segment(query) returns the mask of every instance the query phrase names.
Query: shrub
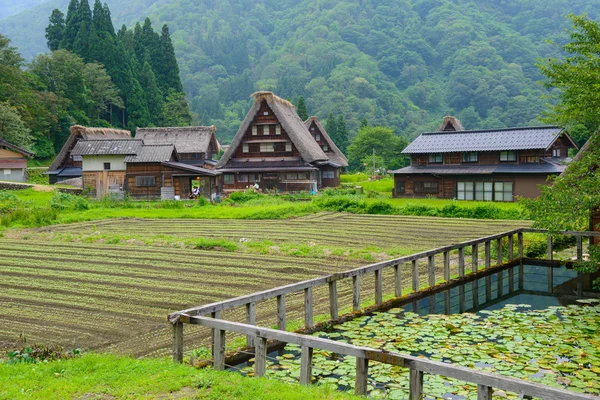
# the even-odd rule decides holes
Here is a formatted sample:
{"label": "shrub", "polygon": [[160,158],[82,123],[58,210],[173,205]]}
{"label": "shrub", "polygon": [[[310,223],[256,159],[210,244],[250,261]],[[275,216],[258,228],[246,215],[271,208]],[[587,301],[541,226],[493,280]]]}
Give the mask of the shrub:
{"label": "shrub", "polygon": [[263,195],[251,189],[244,191],[237,191],[232,193],[229,197],[230,200],[234,202],[240,203],[244,203],[254,199],[256,199],[262,196],[264,196]]}
{"label": "shrub", "polygon": [[231,241],[220,239],[201,238],[196,242],[195,247],[198,249],[207,250],[216,249],[220,249],[230,251],[234,251],[238,248],[237,244]]}
{"label": "shrub", "polygon": [[198,207],[202,207],[208,205],[209,203],[209,201],[204,197],[198,197],[194,203],[194,206]]}
{"label": "shrub", "polygon": [[320,209],[328,211],[346,212],[357,213],[364,213],[366,209],[366,203],[355,198],[345,197],[322,197],[315,200],[315,203]]}
{"label": "shrub", "polygon": [[389,203],[384,201],[378,201],[372,203],[368,205],[366,210],[368,214],[380,214],[389,215],[397,213],[397,209]]}
{"label": "shrub", "polygon": [[17,350],[9,352],[7,364],[32,363],[53,361],[55,360],[72,358],[81,354],[81,350],[77,349],[67,352],[64,351],[62,347],[55,345],[47,346],[35,344],[32,346],[23,347]]}

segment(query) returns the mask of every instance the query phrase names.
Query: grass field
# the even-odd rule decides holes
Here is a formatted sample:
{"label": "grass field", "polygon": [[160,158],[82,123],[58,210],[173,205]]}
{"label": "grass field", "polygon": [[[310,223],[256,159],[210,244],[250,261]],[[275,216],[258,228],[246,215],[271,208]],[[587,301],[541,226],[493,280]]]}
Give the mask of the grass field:
{"label": "grass field", "polygon": [[[166,355],[171,345],[171,335],[166,322],[166,315],[171,312],[347,269],[363,264],[345,253],[338,254],[328,249],[364,248],[374,253],[396,248],[403,252],[413,252],[500,232],[524,225],[523,221],[495,221],[325,213],[281,221],[206,220],[112,220],[97,224],[88,223],[54,226],[35,231],[17,231],[0,238],[0,304],[0,344],[10,348],[22,334],[29,342],[58,343],[67,348],[83,348],[138,355]],[[200,237],[237,243],[244,237],[244,247],[230,251],[193,249],[185,246],[185,240],[199,241]],[[207,344],[208,331],[186,326],[186,350]],[[288,320],[298,319],[303,306],[300,293],[298,298],[289,297]],[[259,323],[273,324],[273,304],[267,303],[257,311]],[[316,290],[316,313],[327,311],[327,303],[319,300],[327,295],[325,287],[323,292]],[[350,303],[351,287],[339,287],[341,304]],[[273,243],[258,253],[250,251],[253,241]],[[300,250],[283,254],[278,249],[286,245]],[[227,318],[243,320],[242,310],[237,310]],[[321,252],[317,258],[309,258],[315,245]],[[110,235],[117,235],[119,244],[109,244]],[[364,290],[368,297],[373,286],[366,282]],[[157,238],[149,245],[140,239]],[[166,247],[161,238],[171,240]]]}

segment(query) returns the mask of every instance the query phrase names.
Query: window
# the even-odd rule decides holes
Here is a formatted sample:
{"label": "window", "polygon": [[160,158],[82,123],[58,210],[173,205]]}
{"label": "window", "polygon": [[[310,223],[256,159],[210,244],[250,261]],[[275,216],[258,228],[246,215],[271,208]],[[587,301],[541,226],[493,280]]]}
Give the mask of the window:
{"label": "window", "polygon": [[226,185],[231,185],[235,183],[235,179],[233,174],[225,174],[223,177],[225,186]]}
{"label": "window", "polygon": [[474,182],[457,182],[457,199],[460,200],[474,200]]}
{"label": "window", "polygon": [[281,127],[278,123],[276,126],[275,124],[275,135],[281,135]]}
{"label": "window", "polygon": [[443,161],[443,157],[442,153],[431,153],[433,154],[429,154],[428,161],[430,163],[442,163]]}
{"label": "window", "polygon": [[288,180],[294,180],[298,179],[298,174],[296,173],[287,173],[285,177]]}
{"label": "window", "polygon": [[80,155],[74,155],[73,157],[72,155],[72,160],[76,162],[81,162],[82,160],[82,156]]}
{"label": "window", "polygon": [[395,190],[396,194],[404,194],[405,192],[405,181],[397,181],[396,184]]}
{"label": "window", "polygon": [[272,143],[261,143],[260,146],[260,152],[274,152],[274,144]]}
{"label": "window", "polygon": [[493,201],[493,182],[475,182],[475,200],[480,201]]}
{"label": "window", "polygon": [[315,139],[316,141],[320,141],[321,140],[320,133],[316,133],[315,135]]}
{"label": "window", "polygon": [[513,162],[517,160],[517,158],[516,151],[501,151],[500,154],[500,161],[503,162]]}
{"label": "window", "polygon": [[6,175],[10,175],[12,170],[10,169],[4,169],[4,174]]}
{"label": "window", "polygon": [[555,157],[561,157],[561,153],[560,149],[553,149],[552,152],[552,156]]}
{"label": "window", "polygon": [[274,151],[277,152],[285,152],[286,150],[286,143],[274,143]]}
{"label": "window", "polygon": [[513,182],[494,182],[494,201],[513,201]]}
{"label": "window", "polygon": [[264,117],[265,116],[268,116],[270,114],[268,113],[270,112],[267,111],[263,112]]}
{"label": "window", "polygon": [[240,174],[239,176],[238,174],[237,181],[240,182],[248,182],[248,175],[244,174]]}
{"label": "window", "polygon": [[263,129],[263,135],[267,135],[267,136],[271,134],[271,131],[272,125],[266,125],[262,127]]}
{"label": "window", "polygon": [[322,171],[322,178],[325,179],[331,179],[335,178],[335,174],[333,170],[329,170],[331,171]]}
{"label": "window", "polygon": [[416,181],[418,182],[414,182],[414,192],[417,193],[432,193],[437,194],[439,191],[438,182],[426,182]]}
{"label": "window", "polygon": [[258,132],[257,134],[257,127],[258,126],[254,125],[252,127],[252,136],[257,136]]}
{"label": "window", "polygon": [[323,145],[323,151],[327,152],[329,150],[328,145]]}
{"label": "window", "polygon": [[286,142],[285,147],[286,145],[285,150],[287,152],[292,152],[292,143],[290,142]]}
{"label": "window", "polygon": [[261,178],[260,174],[249,174],[248,177],[249,181],[252,182],[259,182],[261,181],[260,177]]}
{"label": "window", "polygon": [[136,187],[151,187],[155,186],[155,177],[153,176],[137,176],[136,179]]}
{"label": "window", "polygon": [[521,156],[520,159],[520,163],[539,163],[539,157],[537,156]]}
{"label": "window", "polygon": [[249,145],[246,143],[243,144],[243,150],[242,148],[243,153],[248,153],[249,151]]}
{"label": "window", "polygon": [[463,162],[477,162],[478,160],[478,153],[476,152],[464,152],[463,155]]}
{"label": "window", "polygon": [[104,163],[104,170],[110,170],[111,168],[111,164],[109,163]]}

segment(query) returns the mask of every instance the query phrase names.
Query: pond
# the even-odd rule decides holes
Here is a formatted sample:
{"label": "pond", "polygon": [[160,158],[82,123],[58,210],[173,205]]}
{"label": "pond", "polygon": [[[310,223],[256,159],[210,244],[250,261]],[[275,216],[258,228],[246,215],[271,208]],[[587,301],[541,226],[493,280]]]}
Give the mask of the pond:
{"label": "pond", "polygon": [[[332,327],[331,331],[314,333],[320,337],[417,356],[537,382],[578,392],[600,395],[600,299],[576,299],[577,273],[568,269],[525,265],[520,274],[518,266],[466,283],[399,307],[365,316]],[[333,385],[341,390],[349,390],[354,386],[355,359],[315,349],[313,361],[313,382]],[[404,399],[408,397],[408,369],[372,362],[369,368],[369,396],[373,398]],[[462,399],[477,399],[477,386],[439,376],[425,374],[424,388],[427,398]],[[288,344],[282,352],[269,354],[267,375],[278,379],[297,382],[300,371],[300,348]],[[519,398],[518,394],[496,390],[493,398]],[[241,365],[239,370],[252,375],[251,365]]]}

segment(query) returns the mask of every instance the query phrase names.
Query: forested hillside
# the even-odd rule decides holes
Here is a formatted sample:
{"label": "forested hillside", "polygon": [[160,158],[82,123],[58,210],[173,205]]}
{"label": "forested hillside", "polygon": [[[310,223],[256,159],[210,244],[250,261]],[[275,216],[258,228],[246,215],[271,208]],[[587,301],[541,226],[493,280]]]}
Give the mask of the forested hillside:
{"label": "forested hillside", "polygon": [[[391,126],[396,133],[413,137],[421,131],[436,128],[444,114],[456,114],[467,129],[535,124],[545,107],[544,90],[538,82],[543,79],[535,65],[536,60],[558,55],[559,47],[547,43],[548,38],[563,43],[568,37],[565,30],[570,24],[564,15],[585,12],[597,19],[600,0],[494,0],[403,0],[364,0],[346,1],[324,0],[133,0],[126,2],[108,0],[117,27],[124,23],[130,26],[149,14],[154,26],[169,25],[180,68],[183,85],[192,109],[201,124],[216,124],[218,137],[225,142],[231,140],[249,105],[249,95],[256,90],[272,90],[293,101],[304,95],[310,113],[325,119],[331,113],[345,116],[351,137],[364,117],[370,124]],[[26,13],[0,21],[0,32],[8,35],[27,59],[44,49],[43,35],[52,7],[66,8],[66,0],[52,0]]]}

